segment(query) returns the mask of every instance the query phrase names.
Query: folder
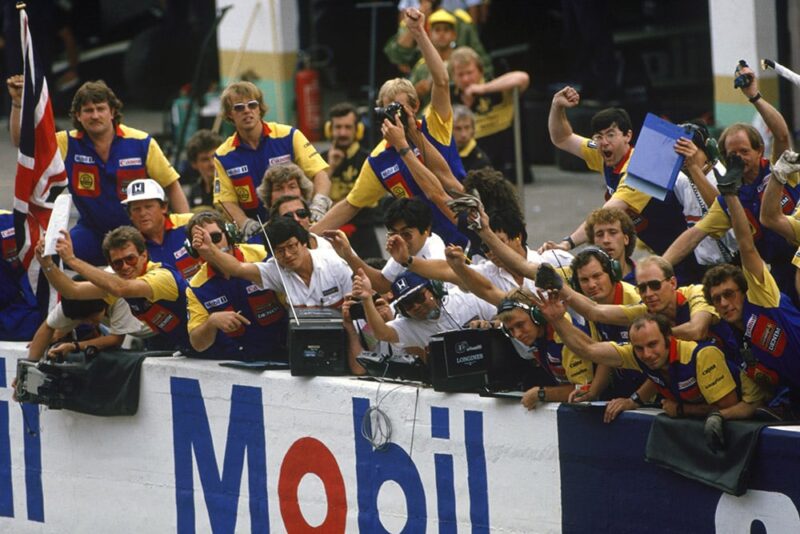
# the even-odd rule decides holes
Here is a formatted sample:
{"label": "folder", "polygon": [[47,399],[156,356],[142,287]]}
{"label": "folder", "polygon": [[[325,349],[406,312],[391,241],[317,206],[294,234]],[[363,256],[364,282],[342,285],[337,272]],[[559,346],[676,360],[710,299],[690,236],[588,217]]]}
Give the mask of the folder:
{"label": "folder", "polygon": [[624,180],[627,185],[660,200],[665,200],[668,193],[673,189],[676,179],[684,161],[684,156],[675,152],[674,145],[679,137],[692,138],[690,134],[684,129],[660,118],[648,112],[642,127]]}

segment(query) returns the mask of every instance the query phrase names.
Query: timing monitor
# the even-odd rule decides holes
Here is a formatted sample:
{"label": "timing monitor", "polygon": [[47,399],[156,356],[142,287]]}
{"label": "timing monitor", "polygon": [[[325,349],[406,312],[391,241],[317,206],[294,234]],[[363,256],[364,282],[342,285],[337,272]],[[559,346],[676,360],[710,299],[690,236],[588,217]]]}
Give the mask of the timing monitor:
{"label": "timing monitor", "polygon": [[346,343],[346,336],[343,328],[341,311],[333,308],[303,308],[297,307],[295,310],[299,323],[291,320],[289,324],[287,345],[291,375],[296,376],[336,376],[348,374]]}

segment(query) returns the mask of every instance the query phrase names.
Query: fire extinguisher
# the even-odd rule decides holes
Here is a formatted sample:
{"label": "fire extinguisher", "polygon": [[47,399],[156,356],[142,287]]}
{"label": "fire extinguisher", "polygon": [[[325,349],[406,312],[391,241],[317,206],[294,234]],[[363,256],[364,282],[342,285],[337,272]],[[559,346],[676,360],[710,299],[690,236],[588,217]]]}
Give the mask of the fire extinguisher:
{"label": "fire extinguisher", "polygon": [[309,59],[306,54],[302,61],[302,69],[298,70],[295,76],[295,93],[297,110],[298,127],[310,141],[320,141],[322,121],[322,108],[319,77],[319,72],[311,67]]}

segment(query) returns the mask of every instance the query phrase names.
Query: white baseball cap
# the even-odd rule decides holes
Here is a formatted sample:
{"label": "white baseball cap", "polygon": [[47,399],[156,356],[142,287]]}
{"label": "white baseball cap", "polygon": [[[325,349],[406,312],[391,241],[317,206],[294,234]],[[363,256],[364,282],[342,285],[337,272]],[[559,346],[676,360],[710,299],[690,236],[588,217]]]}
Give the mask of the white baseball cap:
{"label": "white baseball cap", "polygon": [[126,189],[127,198],[121,201],[122,204],[127,204],[134,201],[153,199],[165,202],[165,194],[163,189],[154,179],[138,179],[129,183]]}

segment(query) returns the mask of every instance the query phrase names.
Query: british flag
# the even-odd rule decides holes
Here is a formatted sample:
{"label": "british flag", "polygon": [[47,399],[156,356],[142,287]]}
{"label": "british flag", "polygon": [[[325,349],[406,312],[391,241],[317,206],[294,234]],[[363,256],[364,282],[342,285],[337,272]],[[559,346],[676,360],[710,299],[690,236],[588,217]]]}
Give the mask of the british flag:
{"label": "british flag", "polygon": [[56,141],[54,118],[47,83],[42,70],[36,66],[32,41],[29,30],[27,13],[20,8],[20,29],[24,68],[24,83],[20,117],[20,135],[17,170],[15,182],[14,219],[19,258],[27,271],[32,289],[41,296],[41,292],[37,290],[39,275],[39,263],[34,261],[36,245],[46,230],[55,199],[68,184],[64,164]]}

